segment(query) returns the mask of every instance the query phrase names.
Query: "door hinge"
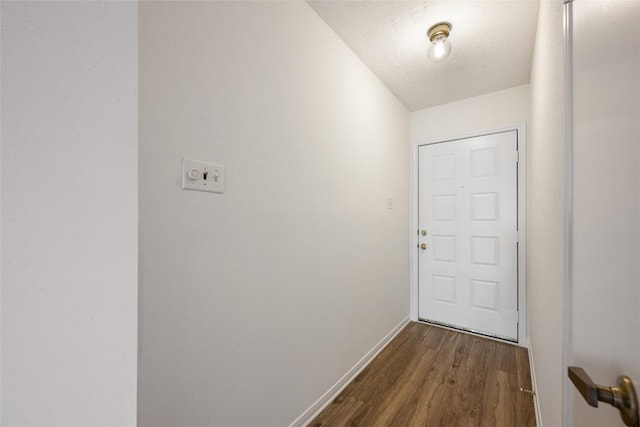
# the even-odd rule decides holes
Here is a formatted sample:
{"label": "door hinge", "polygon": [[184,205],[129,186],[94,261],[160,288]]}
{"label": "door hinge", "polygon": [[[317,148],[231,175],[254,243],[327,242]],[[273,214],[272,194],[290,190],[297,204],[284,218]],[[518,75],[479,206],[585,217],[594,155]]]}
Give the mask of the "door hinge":
{"label": "door hinge", "polygon": [[519,325],[520,321],[519,311],[515,310],[510,313],[510,320]]}
{"label": "door hinge", "polygon": [[520,151],[516,150],[515,155],[515,159],[516,163],[519,163],[519,152]]}

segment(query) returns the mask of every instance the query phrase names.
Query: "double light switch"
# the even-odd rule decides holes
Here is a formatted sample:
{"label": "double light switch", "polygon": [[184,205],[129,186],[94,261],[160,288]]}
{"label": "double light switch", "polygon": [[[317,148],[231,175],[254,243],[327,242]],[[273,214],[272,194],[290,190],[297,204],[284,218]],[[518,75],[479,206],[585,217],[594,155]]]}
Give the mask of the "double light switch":
{"label": "double light switch", "polygon": [[188,190],[203,191],[207,192],[224,193],[224,166],[216,164],[182,158],[182,188]]}

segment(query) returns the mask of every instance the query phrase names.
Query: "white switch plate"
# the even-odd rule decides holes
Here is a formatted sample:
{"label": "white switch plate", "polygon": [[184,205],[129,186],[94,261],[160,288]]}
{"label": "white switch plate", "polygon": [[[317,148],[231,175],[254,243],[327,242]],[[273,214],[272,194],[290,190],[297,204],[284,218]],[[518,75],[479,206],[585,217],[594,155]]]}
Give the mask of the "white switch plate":
{"label": "white switch plate", "polygon": [[207,192],[224,193],[224,166],[222,165],[182,158],[182,188],[188,190],[203,191]]}

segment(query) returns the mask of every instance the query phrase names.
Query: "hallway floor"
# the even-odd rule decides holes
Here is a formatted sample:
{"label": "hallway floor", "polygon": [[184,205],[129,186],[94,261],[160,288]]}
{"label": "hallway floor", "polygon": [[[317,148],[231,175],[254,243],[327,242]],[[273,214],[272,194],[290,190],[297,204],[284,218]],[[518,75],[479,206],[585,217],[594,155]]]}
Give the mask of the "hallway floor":
{"label": "hallway floor", "polygon": [[318,417],[308,425],[315,427],[324,426],[473,426],[509,427],[536,426],[533,397],[521,392],[520,387],[531,390],[531,382],[527,350],[520,347],[420,323],[411,322],[394,339]]}

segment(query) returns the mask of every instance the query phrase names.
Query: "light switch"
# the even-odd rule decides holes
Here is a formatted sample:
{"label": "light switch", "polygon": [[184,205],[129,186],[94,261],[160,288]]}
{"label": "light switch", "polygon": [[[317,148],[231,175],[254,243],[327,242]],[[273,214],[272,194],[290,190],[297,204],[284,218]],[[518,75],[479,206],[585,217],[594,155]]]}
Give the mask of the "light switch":
{"label": "light switch", "polygon": [[182,188],[188,190],[203,191],[207,192],[224,193],[224,166],[217,164],[183,158],[182,161]]}

